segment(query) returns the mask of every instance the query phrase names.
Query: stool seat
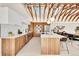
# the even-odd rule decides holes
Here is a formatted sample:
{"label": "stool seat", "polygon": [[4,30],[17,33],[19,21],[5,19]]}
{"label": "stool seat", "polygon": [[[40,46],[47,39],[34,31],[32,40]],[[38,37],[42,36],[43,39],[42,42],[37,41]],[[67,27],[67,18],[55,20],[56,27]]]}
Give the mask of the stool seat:
{"label": "stool seat", "polygon": [[61,41],[67,41],[67,39],[68,38],[64,37],[59,40]]}

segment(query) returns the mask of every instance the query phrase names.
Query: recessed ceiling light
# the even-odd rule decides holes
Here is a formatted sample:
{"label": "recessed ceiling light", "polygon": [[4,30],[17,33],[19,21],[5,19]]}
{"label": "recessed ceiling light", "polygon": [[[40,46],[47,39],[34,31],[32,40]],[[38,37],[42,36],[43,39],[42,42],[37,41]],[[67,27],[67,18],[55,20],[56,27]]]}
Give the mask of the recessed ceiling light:
{"label": "recessed ceiling light", "polygon": [[47,24],[50,24],[52,22],[48,21],[47,20]]}

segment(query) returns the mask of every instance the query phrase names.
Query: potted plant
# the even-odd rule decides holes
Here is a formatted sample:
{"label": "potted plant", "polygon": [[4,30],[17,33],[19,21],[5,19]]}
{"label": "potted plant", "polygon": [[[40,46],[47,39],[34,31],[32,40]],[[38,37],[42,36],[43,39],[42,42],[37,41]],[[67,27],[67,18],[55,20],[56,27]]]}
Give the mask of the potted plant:
{"label": "potted plant", "polygon": [[14,34],[12,32],[8,32],[8,35],[11,36]]}
{"label": "potted plant", "polygon": [[75,30],[76,33],[79,34],[79,26],[77,26]]}

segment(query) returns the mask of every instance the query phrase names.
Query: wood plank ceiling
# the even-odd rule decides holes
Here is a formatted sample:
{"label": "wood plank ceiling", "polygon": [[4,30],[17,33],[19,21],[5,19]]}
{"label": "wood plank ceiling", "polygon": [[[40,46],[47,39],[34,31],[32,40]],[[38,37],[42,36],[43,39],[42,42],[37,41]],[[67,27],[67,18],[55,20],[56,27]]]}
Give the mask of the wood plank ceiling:
{"label": "wood plank ceiling", "polygon": [[79,19],[79,4],[77,3],[24,3],[24,6],[26,10],[31,18],[30,22],[31,21],[36,22],[44,22],[49,21],[53,16],[55,20],[53,21],[55,22],[77,22]]}

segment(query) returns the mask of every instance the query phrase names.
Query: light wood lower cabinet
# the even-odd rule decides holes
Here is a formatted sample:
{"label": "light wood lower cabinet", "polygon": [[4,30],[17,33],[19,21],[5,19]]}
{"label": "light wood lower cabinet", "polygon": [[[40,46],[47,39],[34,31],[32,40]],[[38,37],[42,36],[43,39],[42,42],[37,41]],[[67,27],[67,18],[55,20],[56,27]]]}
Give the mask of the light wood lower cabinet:
{"label": "light wood lower cabinet", "polygon": [[13,39],[2,39],[2,55],[4,56],[8,56],[15,55],[15,40]]}
{"label": "light wood lower cabinet", "polygon": [[59,55],[60,53],[60,40],[57,38],[41,38],[41,51],[42,55]]}
{"label": "light wood lower cabinet", "polygon": [[27,37],[26,39],[26,35],[24,35],[22,36],[17,38],[13,38],[5,39],[6,38],[2,39],[2,55],[5,56],[13,56],[17,54],[22,48],[26,43]]}
{"label": "light wood lower cabinet", "polygon": [[16,50],[15,48],[16,54],[19,52],[20,47],[19,43],[20,45],[19,38],[17,38],[15,42],[15,46]]}
{"label": "light wood lower cabinet", "polygon": [[25,36],[21,36],[19,39],[19,43],[23,43],[18,45],[20,46],[19,47],[20,49],[25,45],[26,41],[26,40]]}
{"label": "light wood lower cabinet", "polygon": [[27,37],[26,36],[22,36],[18,38],[14,41],[16,42],[15,45],[16,43],[15,47],[16,55],[18,53],[21,48],[22,50],[22,48],[28,41]]}
{"label": "light wood lower cabinet", "polygon": [[[5,48],[6,47],[6,41],[4,39],[2,40],[2,55],[6,55],[6,48]],[[5,48],[5,49],[4,48]]]}
{"label": "light wood lower cabinet", "polygon": [[6,38],[1,38],[2,44],[1,42],[2,48],[2,50],[1,48],[2,52],[2,56],[14,56],[22,49],[25,44],[29,42],[29,41],[32,37],[33,32],[32,34],[31,30],[28,34],[22,35],[18,37],[12,37],[8,38],[10,37]]}

